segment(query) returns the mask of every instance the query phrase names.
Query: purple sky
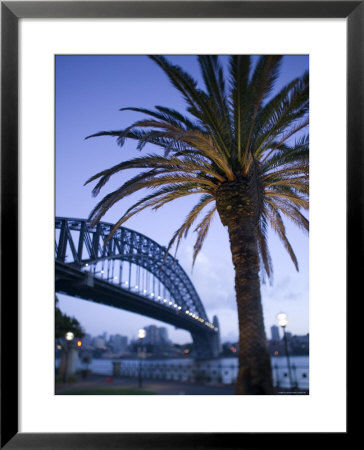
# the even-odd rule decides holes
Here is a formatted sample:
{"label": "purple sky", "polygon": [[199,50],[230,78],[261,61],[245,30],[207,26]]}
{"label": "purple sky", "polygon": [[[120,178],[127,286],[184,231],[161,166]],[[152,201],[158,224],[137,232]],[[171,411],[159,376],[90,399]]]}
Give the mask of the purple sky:
{"label": "purple sky", "polygon": [[[84,182],[92,175],[119,162],[140,154],[134,142],[128,140],[123,148],[118,147],[114,138],[105,137],[83,140],[87,135],[103,130],[122,129],[144,116],[133,112],[119,112],[120,108],[130,106],[152,108],[156,105],[165,105],[184,112],[184,103],[179,94],[171,85],[159,67],[145,56],[62,56],[56,56],[56,215],[79,218],[87,218],[91,210],[102,197],[130,177],[134,172],[126,171],[113,177],[96,199],[91,196],[92,185],[83,186]],[[192,273],[192,249],[195,239],[193,231],[181,244],[177,256],[179,262],[190,277],[200,296],[210,319],[216,314],[219,319],[222,340],[237,340],[238,332],[234,288],[234,276],[227,232],[216,215]],[[295,334],[306,334],[309,330],[308,236],[291,224],[286,223],[288,237],[298,258],[300,270],[298,274],[286,251],[272,231],[268,236],[273,265],[273,284],[262,285],[262,296],[267,338],[271,337],[270,328],[275,322],[275,315],[282,311],[287,313],[289,321],[287,330]],[[97,335],[105,331],[109,334],[120,334],[135,338],[139,328],[151,324],[167,327],[171,338],[176,342],[183,343],[191,341],[189,333],[150,318],[75,298],[59,295],[61,311],[77,318],[88,334]],[[140,232],[153,239],[162,245],[167,245],[173,233],[199,198],[192,196],[169,204],[156,212],[147,210],[129,220],[124,226]],[[281,75],[276,84],[277,89],[308,69],[308,56],[284,56],[281,70]],[[118,203],[102,219],[114,223],[141,194],[136,194]],[[180,65],[197,79],[201,80],[195,56],[170,56],[170,60]],[[149,148],[142,150],[145,155]]]}

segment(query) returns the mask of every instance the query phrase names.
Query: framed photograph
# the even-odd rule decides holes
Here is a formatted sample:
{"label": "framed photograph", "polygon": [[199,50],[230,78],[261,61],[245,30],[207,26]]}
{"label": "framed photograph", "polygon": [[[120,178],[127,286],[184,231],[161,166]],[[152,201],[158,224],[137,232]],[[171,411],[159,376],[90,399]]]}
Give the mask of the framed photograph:
{"label": "framed photograph", "polygon": [[[319,1],[268,2],[166,1],[63,2],[1,2],[2,63],[1,170],[1,448],[167,448],[250,448],[268,446],[276,439],[319,439],[335,433],[339,439],[348,439],[347,398],[347,300],[356,291],[362,265],[354,263],[362,255],[363,159],[363,2]],[[279,304],[298,311],[297,325],[305,323],[310,335],[309,387],[299,389],[295,364],[287,373],[293,392],[280,383],[279,368],[275,366],[275,393],[306,395],[253,395],[271,393],[267,384],[245,384],[240,396],[228,391],[195,391],[195,395],[127,395],[92,395],[95,390],[66,396],[54,375],[54,292],[68,295],[89,296],[89,286],[111,280],[114,286],[92,301],[113,306],[113,289],[124,289],[130,298],[138,294],[146,314],[192,332],[196,352],[218,352],[215,338],[231,317],[229,310],[215,304],[211,311],[221,311],[221,321],[208,319],[197,295],[195,299],[190,279],[180,272],[148,279],[154,268],[134,258],[127,260],[118,242],[110,240],[108,261],[96,252],[107,226],[84,229],[83,221],[101,198],[90,201],[77,194],[74,183],[118,163],[121,150],[112,138],[110,146],[104,137],[83,141],[86,136],[104,129],[111,137],[137,139],[141,148],[153,142],[165,148],[165,160],[151,160],[153,175],[144,187],[161,177],[171,150],[191,169],[191,134],[195,148],[201,148],[203,165],[210,175],[201,179],[209,197],[213,188],[232,177],[225,163],[200,144],[205,129],[168,109],[150,110],[156,104],[165,105],[170,93],[155,76],[153,63],[157,63],[189,102],[183,83],[193,93],[192,82],[170,65],[168,60],[193,72],[197,54],[207,89],[216,89],[208,84],[221,67],[230,72],[229,87],[234,104],[234,64],[251,64],[259,81],[259,64],[274,75],[282,54],[289,80],[309,71],[310,129],[310,236],[305,245],[307,264],[305,281],[294,287],[283,260],[275,261],[278,289],[264,291],[274,306],[264,306],[265,328],[269,328]],[[308,126],[308,83],[303,76],[280,105],[280,109],[296,95],[298,104],[291,122],[298,129]],[[140,359],[127,370],[134,370],[141,388],[141,359],[156,350],[148,339],[157,329],[160,342],[168,342],[167,330],[150,325],[142,348],[145,331],[130,349]],[[270,158],[273,151],[305,152],[306,137],[300,134],[293,145],[288,131],[279,129],[280,143],[270,141],[263,158]],[[272,327],[271,356],[287,352],[286,317],[280,316],[284,339],[280,340],[277,327]],[[99,338],[99,349],[111,358],[121,352],[122,335]],[[162,222],[173,222],[172,236],[175,226],[171,211],[149,236],[156,260],[160,252],[155,243],[167,229]],[[224,259],[213,255],[205,266],[206,281],[225,268]],[[129,124],[107,115],[107,107],[131,111]],[[300,163],[297,181],[295,192],[307,193],[303,174],[309,170]],[[183,281],[184,299],[171,295],[173,276]],[[62,328],[58,345],[64,356],[73,353]],[[222,214],[221,188],[215,198],[222,223],[229,227],[230,213]],[[71,365],[69,357],[59,363],[55,364],[65,382]],[[136,128],[119,131],[134,122],[139,126],[157,126],[149,135]],[[292,209],[287,210],[304,229],[308,214],[298,216]],[[147,244],[147,232],[135,222],[139,240]],[[156,121],[170,122],[161,139]],[[262,128],[271,126],[274,114],[264,126],[264,112],[259,111]],[[245,344],[242,340],[225,348],[229,353]],[[258,128],[245,136],[261,140]],[[139,113],[149,114],[153,120],[141,122]],[[113,264],[115,259],[125,260],[128,268]],[[263,236],[258,247],[264,264]],[[210,297],[209,287],[201,284],[205,297]],[[117,214],[104,222],[116,222],[122,214]],[[186,147],[182,146],[181,130],[186,134]],[[82,293],[74,277],[82,277]],[[196,336],[212,336],[203,344]],[[176,345],[174,352],[192,350]],[[242,60],[228,55],[252,55]],[[301,352],[307,341],[297,340]],[[90,199],[93,185],[84,189]],[[134,312],[127,298],[124,307]],[[295,257],[283,236],[294,263]],[[304,195],[296,201],[306,205]],[[201,271],[192,280],[205,277]],[[149,309],[153,300],[158,311]],[[211,148],[225,145],[215,141]],[[178,212],[182,218],[190,209]],[[256,55],[272,55],[272,60]],[[291,175],[284,184],[294,182]],[[188,111],[199,118],[194,108]],[[116,314],[107,321],[118,320]],[[192,261],[193,243],[189,255]]]}

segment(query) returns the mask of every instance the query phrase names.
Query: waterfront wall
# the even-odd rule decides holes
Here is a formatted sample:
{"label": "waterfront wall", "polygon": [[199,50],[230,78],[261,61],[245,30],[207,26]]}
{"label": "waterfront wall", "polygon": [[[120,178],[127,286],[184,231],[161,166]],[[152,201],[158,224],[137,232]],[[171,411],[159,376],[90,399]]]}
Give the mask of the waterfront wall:
{"label": "waterfront wall", "polygon": [[[210,360],[197,362],[191,359],[142,360],[134,359],[93,359],[88,368],[93,373],[108,376],[120,376],[134,378],[138,377],[140,369],[144,378],[149,379],[178,381],[185,382],[209,384],[234,384],[238,371],[238,363],[237,358],[221,358]],[[292,357],[291,365],[294,384],[299,388],[304,389],[308,389],[309,385],[309,378],[308,357]],[[283,388],[288,388],[292,387],[290,382],[285,358],[273,357],[272,362],[273,377],[275,386],[279,386]],[[78,370],[86,369],[80,360],[78,363]]]}

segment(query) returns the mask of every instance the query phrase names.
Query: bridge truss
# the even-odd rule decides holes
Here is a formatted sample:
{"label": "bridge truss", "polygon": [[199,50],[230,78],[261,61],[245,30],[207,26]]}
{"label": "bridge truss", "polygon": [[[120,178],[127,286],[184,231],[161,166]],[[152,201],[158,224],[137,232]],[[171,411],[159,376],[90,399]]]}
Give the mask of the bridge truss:
{"label": "bridge truss", "polygon": [[[133,298],[141,307],[145,306],[148,315],[156,317],[191,331],[194,341],[202,343],[202,336],[210,340],[209,336],[218,334],[217,321],[210,322],[202,303],[191,281],[176,259],[157,243],[142,234],[121,226],[105,245],[106,239],[114,225],[102,222],[92,227],[87,220],[61,217],[55,217],[55,238],[56,280],[60,280],[58,285],[59,289],[72,294],[83,291],[88,287],[88,294],[96,285],[111,297],[111,292],[121,292]],[[63,287],[70,285],[61,281],[68,277],[74,280],[71,289]]]}

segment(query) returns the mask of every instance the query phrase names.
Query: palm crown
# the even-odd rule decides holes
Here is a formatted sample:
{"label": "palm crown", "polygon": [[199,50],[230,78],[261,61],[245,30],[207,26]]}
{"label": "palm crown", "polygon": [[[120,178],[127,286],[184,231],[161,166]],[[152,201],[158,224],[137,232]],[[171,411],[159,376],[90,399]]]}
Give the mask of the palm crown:
{"label": "palm crown", "polygon": [[[279,72],[282,56],[260,56],[254,66],[251,56],[230,56],[225,78],[222,62],[218,56],[205,55],[197,57],[206,89],[199,88],[196,81],[180,67],[172,64],[164,56],[150,56],[167,75],[172,83],[182,95],[187,105],[186,115],[168,107],[156,106],[154,110],[132,107],[121,109],[141,112],[147,117],[122,130],[99,132],[91,136],[115,136],[120,147],[129,139],[138,141],[137,149],[141,149],[147,144],[153,144],[164,151],[159,154],[153,153],[126,161],[92,176],[85,184],[98,180],[92,194],[97,195],[112,175],[127,169],[143,169],[140,173],[127,181],[119,188],[105,196],[91,212],[90,218],[95,224],[118,201],[135,192],[149,187],[152,191],[128,209],[116,224],[111,234],[125,221],[146,208],[158,209],[173,200],[193,194],[199,194],[199,200],[187,216],[184,222],[173,235],[168,248],[175,244],[177,249],[180,242],[193,226],[197,234],[193,258],[194,262],[207,234],[213,216],[217,210],[223,223],[227,225],[232,216],[254,217],[254,233],[262,267],[269,276],[273,273],[267,243],[267,230],[269,224],[277,233],[298,270],[297,259],[287,238],[283,219],[283,215],[303,229],[308,230],[308,221],[301,211],[308,208],[308,137],[300,131],[308,126],[308,72],[292,81],[272,96],[272,91]],[[232,202],[234,196],[239,198],[237,203]]]}

